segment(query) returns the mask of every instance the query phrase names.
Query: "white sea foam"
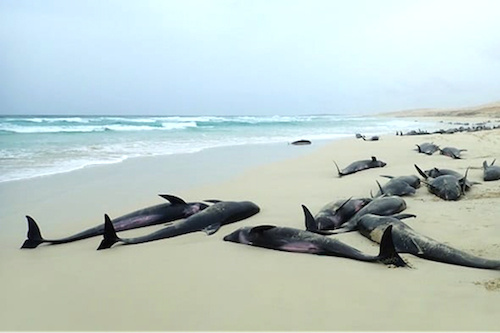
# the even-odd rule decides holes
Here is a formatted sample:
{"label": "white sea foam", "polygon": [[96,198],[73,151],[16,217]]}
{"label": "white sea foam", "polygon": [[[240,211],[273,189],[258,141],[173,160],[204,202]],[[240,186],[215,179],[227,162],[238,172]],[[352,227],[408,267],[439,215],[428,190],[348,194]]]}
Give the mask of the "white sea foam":
{"label": "white sea foam", "polygon": [[363,117],[326,115],[324,116],[309,115],[303,116],[165,116],[143,117],[139,116],[129,117],[118,116],[108,117],[103,116],[95,117],[0,117],[0,182],[66,172],[97,164],[118,163],[128,158],[196,152],[207,148],[250,144],[285,143],[299,139],[320,140],[330,140],[353,135],[358,132],[368,135],[394,133],[396,129],[403,131],[420,128],[430,129],[433,123],[419,123],[398,119],[380,119]]}

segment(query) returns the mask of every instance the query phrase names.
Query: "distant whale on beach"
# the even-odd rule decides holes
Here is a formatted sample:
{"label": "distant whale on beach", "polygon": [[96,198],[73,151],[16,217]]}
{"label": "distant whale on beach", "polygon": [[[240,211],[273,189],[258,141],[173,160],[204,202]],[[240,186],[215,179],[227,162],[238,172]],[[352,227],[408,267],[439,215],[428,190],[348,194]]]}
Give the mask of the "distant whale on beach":
{"label": "distant whale on beach", "polygon": [[290,143],[293,145],[310,145],[311,143],[311,141],[309,140],[297,140]]}
{"label": "distant whale on beach", "polygon": [[424,154],[431,155],[435,152],[439,150],[439,147],[433,143],[426,143],[428,142],[420,144],[421,145],[416,144],[417,148],[417,151]]}
{"label": "distant whale on beach", "polygon": [[[117,218],[112,221],[114,228],[119,231],[128,230],[148,226],[169,222],[188,217],[201,211],[209,206],[201,202],[195,202],[187,203],[182,199],[173,195],[161,194],[160,196],[170,202],[153,206],[135,211]],[[44,239],[41,234],[40,229],[34,219],[27,215],[28,229],[27,238],[20,248],[35,248],[42,243],[57,244],[62,244],[88,238],[104,234],[104,225],[102,224],[71,236],[59,239]]]}
{"label": "distant whale on beach", "polygon": [[382,186],[377,180],[376,182],[379,188],[379,190],[376,195],[377,196],[387,195],[390,196],[401,196],[412,195],[416,193],[416,189],[406,182],[398,178],[394,178]]}
{"label": "distant whale on beach", "polygon": [[356,161],[350,164],[345,168],[341,170],[340,169],[335,161],[334,162],[336,166],[338,173],[339,177],[340,177],[354,173],[371,168],[383,167],[386,166],[386,163],[377,159],[375,156],[372,156],[370,160],[364,160]]}
{"label": "distant whale on beach", "polygon": [[237,222],[250,217],[258,213],[260,209],[255,203],[248,201],[235,202],[233,201],[221,201],[215,203],[203,211],[184,220],[176,222],[162,229],[147,235],[133,238],[119,238],[107,214],[105,217],[105,224],[104,237],[97,250],[110,248],[115,243],[120,242],[126,245],[143,243],[177,236],[193,232],[204,231],[207,235],[211,235],[218,231],[221,226],[232,223]]}
{"label": "distant whale on beach", "polygon": [[439,148],[440,154],[443,155],[450,157],[454,159],[461,159],[461,157],[460,155],[462,151],[467,151],[467,149],[460,149],[452,147],[444,147],[443,149]]}
{"label": "distant whale on beach", "polygon": [[500,166],[498,166],[494,165],[494,164],[496,160],[495,158],[491,163],[492,164],[488,165],[487,161],[483,161],[483,180],[485,181],[489,181],[500,180]]}
{"label": "distant whale on beach", "polygon": [[467,187],[467,178],[468,168],[466,171],[464,176],[459,178],[455,175],[449,174],[442,174],[438,176],[434,177],[430,176],[419,168],[415,163],[414,166],[420,174],[424,178],[429,192],[445,200],[457,200],[464,194]]}

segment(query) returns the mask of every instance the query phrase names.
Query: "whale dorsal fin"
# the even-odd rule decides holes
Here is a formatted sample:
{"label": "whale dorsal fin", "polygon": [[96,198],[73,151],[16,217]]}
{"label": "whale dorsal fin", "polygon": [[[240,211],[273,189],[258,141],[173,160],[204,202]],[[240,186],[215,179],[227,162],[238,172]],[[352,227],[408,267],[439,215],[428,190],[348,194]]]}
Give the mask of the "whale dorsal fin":
{"label": "whale dorsal fin", "polygon": [[165,199],[171,203],[172,205],[179,204],[186,204],[186,202],[182,199],[178,197],[172,195],[166,194],[159,194],[159,196]]}
{"label": "whale dorsal fin", "polygon": [[214,199],[207,199],[202,201],[205,201],[203,202],[213,203],[213,204],[217,203],[222,202],[222,200]]}
{"label": "whale dorsal fin", "polygon": [[211,235],[215,233],[220,229],[221,225],[221,224],[217,222],[210,225],[203,229],[201,230],[204,231],[207,235]]}
{"label": "whale dorsal fin", "polygon": [[257,226],[252,228],[250,231],[250,233],[259,233],[259,234],[264,232],[268,230],[270,230],[276,228],[275,226],[269,225],[260,225],[262,226]]}
{"label": "whale dorsal fin", "polygon": [[375,156],[371,156],[371,160],[373,161],[377,161],[377,158]]}

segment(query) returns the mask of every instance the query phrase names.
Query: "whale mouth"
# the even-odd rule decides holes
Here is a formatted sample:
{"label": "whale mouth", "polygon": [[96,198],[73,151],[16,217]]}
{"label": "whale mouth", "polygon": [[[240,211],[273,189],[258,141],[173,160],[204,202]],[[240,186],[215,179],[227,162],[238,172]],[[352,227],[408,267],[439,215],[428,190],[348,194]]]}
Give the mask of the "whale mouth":
{"label": "whale mouth", "polygon": [[228,241],[236,243],[249,244],[249,242],[243,234],[243,232],[239,229],[229,234],[224,237],[223,238],[224,241]]}

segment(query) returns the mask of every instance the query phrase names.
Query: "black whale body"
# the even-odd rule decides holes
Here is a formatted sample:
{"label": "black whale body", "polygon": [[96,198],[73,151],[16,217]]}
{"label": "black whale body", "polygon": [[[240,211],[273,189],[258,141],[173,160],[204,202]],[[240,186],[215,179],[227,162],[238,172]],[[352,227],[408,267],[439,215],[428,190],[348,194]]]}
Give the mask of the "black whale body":
{"label": "black whale body", "polygon": [[258,213],[260,209],[255,203],[248,201],[242,201],[238,202],[232,201],[221,201],[215,203],[201,212],[191,216],[184,220],[176,222],[164,228],[152,233],[143,236],[131,238],[119,238],[108,216],[105,214],[105,229],[101,243],[97,249],[100,250],[109,248],[118,242],[122,243],[126,245],[138,244],[178,236],[192,232],[203,231],[210,235],[218,231],[221,226],[243,220]]}
{"label": "black whale body", "polygon": [[[197,202],[186,203],[183,199],[172,195],[162,194],[160,196],[170,202],[156,205],[135,211],[112,220],[113,227],[118,231],[129,230],[169,222],[188,217],[201,211],[208,207],[207,203]],[[27,216],[28,228],[27,238],[21,248],[34,248],[43,243],[54,244],[62,244],[93,237],[104,234],[104,223],[68,237],[57,239],[44,239],[41,234],[40,228],[32,217]]]}
{"label": "black whale body", "polygon": [[469,267],[500,270],[500,260],[493,260],[478,257],[439,242],[431,238],[417,232],[399,219],[391,216],[379,216],[371,214],[367,214],[360,218],[358,225],[359,232],[364,236],[374,241],[379,243],[387,227],[392,226],[392,233],[393,241],[396,251],[400,253],[408,253],[428,260]]}

